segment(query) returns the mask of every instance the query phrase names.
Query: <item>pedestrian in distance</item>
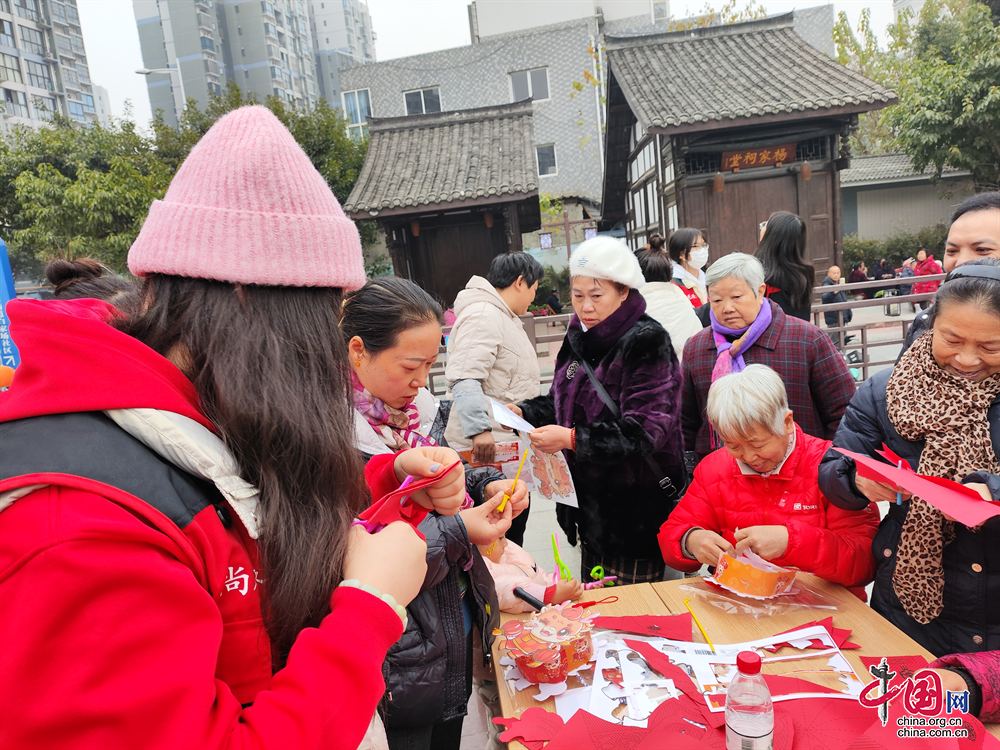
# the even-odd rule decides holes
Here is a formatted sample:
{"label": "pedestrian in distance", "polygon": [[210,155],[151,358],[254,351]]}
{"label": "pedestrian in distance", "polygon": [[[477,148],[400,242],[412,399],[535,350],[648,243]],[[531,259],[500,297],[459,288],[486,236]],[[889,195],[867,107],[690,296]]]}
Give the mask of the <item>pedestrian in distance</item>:
{"label": "pedestrian in distance", "polygon": [[647,314],[661,324],[670,336],[671,344],[679,359],[685,343],[689,338],[701,330],[702,326],[686,294],[682,291],[680,286],[672,281],[672,263],[667,252],[663,248],[663,238],[658,233],[650,236],[650,246],[636,254],[646,283],[639,290],[647,304]]}
{"label": "pedestrian in distance", "polygon": [[764,235],[754,253],[765,269],[766,296],[779,305],[786,315],[809,321],[815,274],[814,268],[805,261],[806,237],[806,225],[802,218],[789,212],[776,212],[768,219]]}

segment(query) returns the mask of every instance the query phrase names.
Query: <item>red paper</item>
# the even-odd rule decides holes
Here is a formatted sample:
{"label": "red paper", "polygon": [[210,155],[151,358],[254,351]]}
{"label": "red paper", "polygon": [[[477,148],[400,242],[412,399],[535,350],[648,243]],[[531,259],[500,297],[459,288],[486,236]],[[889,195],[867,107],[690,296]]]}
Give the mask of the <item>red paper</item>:
{"label": "red paper", "polygon": [[647,636],[661,637],[671,640],[692,641],[692,621],[690,612],[678,615],[658,616],[645,615],[637,616],[599,616],[593,621],[595,626],[621,632]]}
{"label": "red paper", "polygon": [[379,523],[382,527],[397,521],[403,521],[410,524],[416,530],[417,526],[424,520],[429,511],[416,503],[410,502],[405,507],[401,505],[403,499],[422,489],[435,483],[461,464],[461,459],[437,475],[416,480],[405,487],[402,487],[387,495],[360,514],[359,518],[365,521]]}
{"label": "red paper", "polygon": [[889,465],[875,459],[840,448],[833,448],[855,460],[858,473],[863,477],[900,486],[927,502],[943,513],[970,527],[976,527],[991,517],[1000,516],[1000,504],[983,500],[979,493],[960,484],[946,479],[915,474],[904,462],[904,469]]}
{"label": "red paper", "polygon": [[794,728],[795,750],[841,750],[848,747],[869,728],[874,713],[877,721],[877,711],[862,706],[859,702],[839,699],[785,700],[774,704],[776,720],[781,716],[790,721]]}
{"label": "red paper", "polygon": [[[903,681],[912,676],[918,671],[926,667],[929,662],[924,657],[917,655],[907,655],[905,656],[893,656],[885,657],[890,671],[896,672],[896,676],[889,682],[890,686]],[[870,667],[880,665],[882,657],[859,656],[867,671]],[[867,683],[874,679],[869,671],[859,676]]]}
{"label": "red paper", "polygon": [[646,737],[648,729],[629,727],[605,721],[583,710],[578,710],[545,747],[545,750],[632,750]]}
{"label": "red paper", "polygon": [[[847,641],[852,631],[848,629],[834,628],[832,616],[824,619],[807,623],[776,634],[780,635],[792,632],[796,630],[817,626],[823,626],[829,633],[839,649],[859,649],[859,645]],[[819,649],[830,648],[817,639],[812,639],[808,648]],[[782,642],[766,648],[770,651],[776,651],[785,646],[790,646],[790,642]]]}
{"label": "red paper", "polygon": [[547,742],[553,738],[564,725],[563,721],[559,715],[538,707],[532,707],[525,710],[519,718],[494,718],[493,723],[507,728],[499,736],[500,740],[505,743],[517,740],[530,750],[541,750]]}

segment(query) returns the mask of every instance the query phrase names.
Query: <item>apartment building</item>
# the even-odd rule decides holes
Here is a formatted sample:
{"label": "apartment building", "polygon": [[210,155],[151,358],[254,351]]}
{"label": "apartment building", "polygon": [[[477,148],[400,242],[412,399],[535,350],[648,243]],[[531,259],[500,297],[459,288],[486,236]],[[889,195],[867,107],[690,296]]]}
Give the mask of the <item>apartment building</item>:
{"label": "apartment building", "polygon": [[174,125],[186,99],[192,99],[203,109],[212,94],[220,94],[228,81],[234,81],[245,94],[252,94],[262,101],[269,95],[274,95],[296,107],[312,107],[320,96],[316,74],[309,10],[306,0],[132,0],[145,68],[152,71],[146,78],[152,111],[162,110],[166,123]]}
{"label": "apartment building", "polygon": [[36,128],[50,120],[55,112],[81,123],[88,123],[98,119],[91,79],[75,0],[0,0],[0,132],[14,125],[25,125]]}
{"label": "apartment building", "polygon": [[[372,27],[368,6],[359,0],[310,0],[314,46],[316,51],[316,73],[321,95],[333,106],[341,106],[342,102],[339,69],[357,64],[372,63],[376,61],[375,48],[376,34]],[[356,110],[346,110],[349,118],[353,115],[353,125],[361,124]]]}

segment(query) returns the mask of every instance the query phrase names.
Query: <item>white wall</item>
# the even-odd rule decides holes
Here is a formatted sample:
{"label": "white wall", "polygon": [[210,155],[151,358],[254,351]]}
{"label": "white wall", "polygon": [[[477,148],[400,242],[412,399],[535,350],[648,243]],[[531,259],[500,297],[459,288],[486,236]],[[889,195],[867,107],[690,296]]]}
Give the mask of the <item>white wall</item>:
{"label": "white wall", "polygon": [[[902,187],[859,191],[857,197],[858,221],[858,237],[864,239],[883,239],[898,231],[911,233],[941,221],[947,221],[954,208],[966,197],[974,192],[970,180],[949,180],[938,184],[918,184]],[[952,197],[944,197],[949,192]]]}
{"label": "white wall", "polygon": [[595,16],[597,5],[603,10],[605,21],[651,14],[651,0],[475,0],[475,6],[480,38],[492,35]]}

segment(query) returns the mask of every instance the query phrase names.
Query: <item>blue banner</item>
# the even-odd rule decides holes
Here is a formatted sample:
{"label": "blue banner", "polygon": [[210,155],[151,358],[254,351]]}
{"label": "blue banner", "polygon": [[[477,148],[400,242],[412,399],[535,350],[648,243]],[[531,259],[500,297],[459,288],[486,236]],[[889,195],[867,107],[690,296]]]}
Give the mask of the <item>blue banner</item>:
{"label": "blue banner", "polygon": [[0,364],[12,368],[17,368],[20,362],[18,350],[10,335],[10,322],[6,312],[6,303],[15,298],[14,280],[5,243],[0,238]]}

